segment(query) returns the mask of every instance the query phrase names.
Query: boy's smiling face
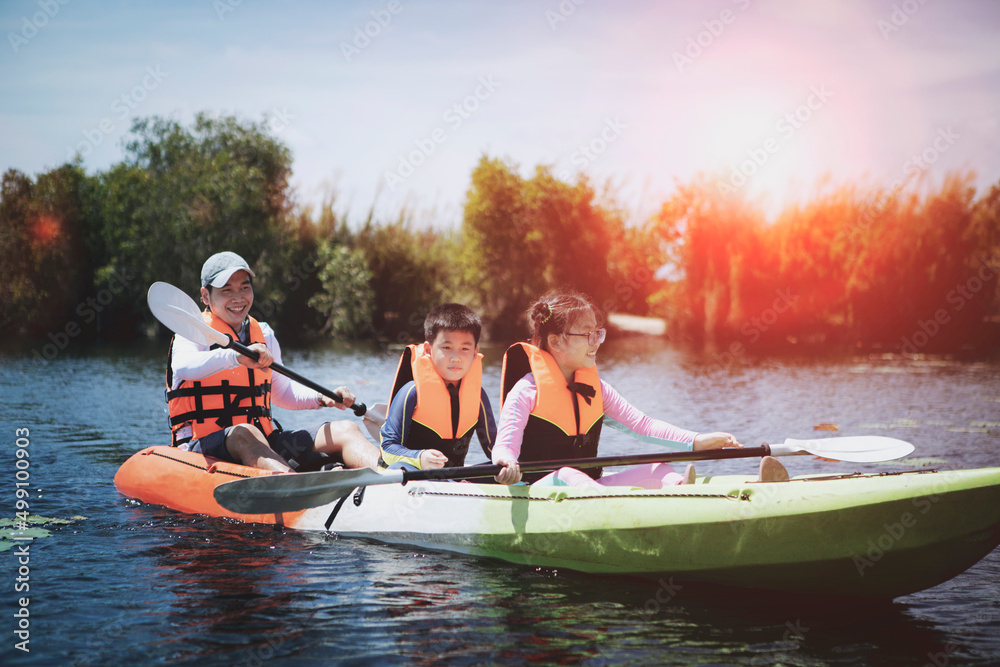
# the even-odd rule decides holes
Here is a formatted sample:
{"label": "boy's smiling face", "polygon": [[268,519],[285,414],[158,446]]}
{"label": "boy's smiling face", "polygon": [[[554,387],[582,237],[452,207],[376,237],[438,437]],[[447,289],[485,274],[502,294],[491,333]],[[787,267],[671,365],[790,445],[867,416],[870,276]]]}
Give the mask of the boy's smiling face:
{"label": "boy's smiling face", "polygon": [[434,366],[438,373],[446,382],[455,383],[462,379],[469,370],[478,352],[478,347],[472,334],[464,331],[441,330],[437,334],[434,341],[424,343],[424,351],[431,359]]}

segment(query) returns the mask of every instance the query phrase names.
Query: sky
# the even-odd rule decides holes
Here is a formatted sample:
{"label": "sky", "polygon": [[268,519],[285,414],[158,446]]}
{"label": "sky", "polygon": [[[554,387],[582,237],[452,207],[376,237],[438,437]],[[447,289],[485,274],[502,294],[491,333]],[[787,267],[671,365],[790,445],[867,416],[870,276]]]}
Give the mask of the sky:
{"label": "sky", "polygon": [[528,178],[540,164],[572,183],[582,171],[600,191],[606,187],[631,222],[647,220],[679,185],[706,178],[719,192],[738,192],[759,201],[769,213],[838,186],[932,188],[953,172],[973,172],[980,194],[1000,180],[1000,3],[987,0],[870,0],[866,1],[716,0],[702,2],[581,0],[307,2],[238,0],[183,0],[175,2],[85,2],[81,0],[5,0],[0,6],[0,167],[36,175],[80,156],[89,174],[104,170],[121,160],[133,119],[157,115],[190,124],[199,111],[260,122],[292,151],[294,200],[304,206],[328,201],[349,220],[392,219],[404,211],[423,225],[458,226],[473,170],[483,155],[505,159]]}

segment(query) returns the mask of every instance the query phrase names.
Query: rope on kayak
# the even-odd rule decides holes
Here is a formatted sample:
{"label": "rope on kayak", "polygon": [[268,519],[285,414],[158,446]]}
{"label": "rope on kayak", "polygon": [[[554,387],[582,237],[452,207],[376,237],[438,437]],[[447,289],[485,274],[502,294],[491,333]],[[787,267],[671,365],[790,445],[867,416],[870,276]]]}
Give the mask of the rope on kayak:
{"label": "rope on kayak", "polygon": [[553,502],[561,502],[575,500],[600,500],[612,498],[622,498],[626,499],[639,498],[665,499],[686,498],[712,498],[743,501],[750,501],[750,495],[746,492],[739,494],[686,494],[666,495],[660,494],[656,495],[650,494],[617,494],[601,495],[549,497],[511,496],[502,496],[481,494],[429,491],[424,489],[414,488],[409,491],[410,495],[455,496],[482,499],[504,500],[509,501],[519,500]]}
{"label": "rope on kayak", "polygon": [[732,500],[749,501],[750,497],[747,493],[737,495],[735,494],[687,494],[665,495],[629,494],[620,494],[595,496],[566,497],[560,500],[577,500],[596,499],[619,498],[654,498],[665,499],[694,498],[718,498]]}
{"label": "rope on kayak", "polygon": [[[169,456],[157,451],[151,451],[149,454],[167,459],[171,461],[183,464],[207,472],[210,466],[205,466]],[[247,478],[256,477],[253,475],[248,475],[230,471],[218,469],[214,472],[242,478]]]}
{"label": "rope on kayak", "polygon": [[793,478],[783,483],[804,483],[818,481],[828,481],[867,478],[890,477],[908,475],[936,473],[940,471],[935,468],[927,469],[899,471],[889,471],[870,473],[855,472],[818,476],[809,476],[798,478]]}

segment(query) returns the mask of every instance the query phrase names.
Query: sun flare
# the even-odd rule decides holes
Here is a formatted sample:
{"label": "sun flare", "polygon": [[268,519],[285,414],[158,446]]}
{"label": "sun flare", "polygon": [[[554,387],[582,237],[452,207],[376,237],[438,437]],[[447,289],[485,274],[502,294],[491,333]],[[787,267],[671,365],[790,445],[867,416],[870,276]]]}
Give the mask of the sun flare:
{"label": "sun flare", "polygon": [[36,220],[32,229],[32,235],[35,241],[42,245],[48,245],[61,235],[61,225],[58,219],[50,215],[41,215]]}
{"label": "sun flare", "polygon": [[799,95],[800,104],[788,103],[788,96],[733,92],[705,103],[700,145],[704,148],[703,161],[705,168],[716,180],[718,193],[759,200],[771,213],[796,200],[795,191],[819,176],[824,163],[816,151],[826,142],[819,128],[811,120],[820,114],[825,100],[823,90],[815,89]]}

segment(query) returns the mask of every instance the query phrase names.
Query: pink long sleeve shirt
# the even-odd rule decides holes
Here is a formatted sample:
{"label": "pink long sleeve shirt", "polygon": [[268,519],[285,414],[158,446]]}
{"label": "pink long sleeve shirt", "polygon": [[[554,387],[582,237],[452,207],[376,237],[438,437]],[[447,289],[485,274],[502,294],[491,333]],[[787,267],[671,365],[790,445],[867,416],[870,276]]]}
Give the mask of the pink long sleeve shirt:
{"label": "pink long sleeve shirt", "polygon": [[[659,442],[677,449],[691,451],[694,439],[698,434],[649,417],[634,407],[606,382],[601,379],[601,388],[605,420],[609,418],[642,437],[654,439]],[[523,435],[528,418],[536,403],[537,389],[533,375],[529,372],[513,386],[504,403],[501,413],[496,444],[492,451],[492,462],[497,463],[506,460],[519,460]]]}

